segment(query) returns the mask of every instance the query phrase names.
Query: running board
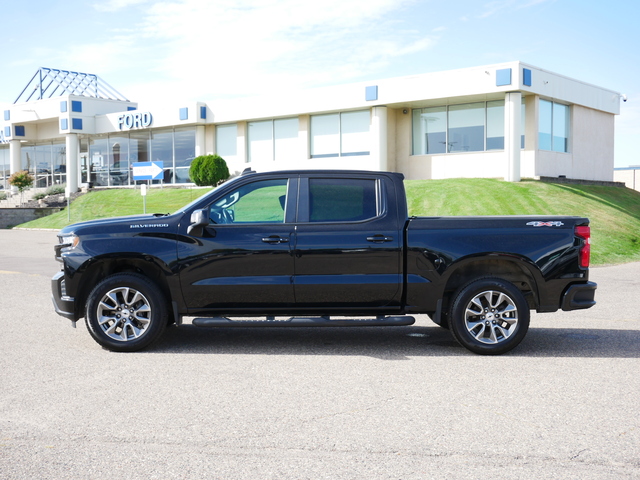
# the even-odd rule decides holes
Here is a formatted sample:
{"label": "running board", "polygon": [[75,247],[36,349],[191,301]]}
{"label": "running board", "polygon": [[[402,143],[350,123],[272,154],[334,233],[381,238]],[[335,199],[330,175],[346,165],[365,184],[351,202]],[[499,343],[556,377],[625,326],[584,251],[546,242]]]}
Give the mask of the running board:
{"label": "running board", "polygon": [[331,320],[330,316],[312,317],[293,317],[283,320],[277,320],[273,317],[268,316],[265,320],[232,320],[226,317],[194,318],[191,323],[196,326],[201,327],[308,327],[337,327],[360,326],[406,326],[415,324],[415,318],[411,316],[379,316],[374,319],[343,319]]}

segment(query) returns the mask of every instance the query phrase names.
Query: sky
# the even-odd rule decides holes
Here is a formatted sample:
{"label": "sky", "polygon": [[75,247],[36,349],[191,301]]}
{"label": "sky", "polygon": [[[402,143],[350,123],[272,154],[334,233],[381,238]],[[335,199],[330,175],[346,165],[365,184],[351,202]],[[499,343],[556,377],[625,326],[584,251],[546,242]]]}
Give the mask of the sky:
{"label": "sky", "polygon": [[615,167],[640,165],[640,27],[640,2],[617,0],[317,0],[310,2],[299,0],[32,0],[28,2],[1,2],[0,15],[2,46],[0,57],[0,104],[13,103],[40,67],[95,74],[131,101],[156,103],[164,98],[174,101],[204,101],[215,105],[215,100],[260,95],[287,95],[287,91],[479,66],[516,60],[627,95],[627,102],[621,102],[621,115],[616,118]]}

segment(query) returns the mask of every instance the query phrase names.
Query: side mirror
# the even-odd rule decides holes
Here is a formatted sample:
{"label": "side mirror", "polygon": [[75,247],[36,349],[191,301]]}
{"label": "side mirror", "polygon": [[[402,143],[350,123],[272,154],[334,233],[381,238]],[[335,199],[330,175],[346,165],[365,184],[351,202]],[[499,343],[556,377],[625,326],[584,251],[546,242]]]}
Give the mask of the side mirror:
{"label": "side mirror", "polygon": [[203,227],[210,223],[208,212],[205,208],[200,210],[195,210],[191,215],[190,222],[191,222],[187,230],[187,234],[195,236],[203,236]]}

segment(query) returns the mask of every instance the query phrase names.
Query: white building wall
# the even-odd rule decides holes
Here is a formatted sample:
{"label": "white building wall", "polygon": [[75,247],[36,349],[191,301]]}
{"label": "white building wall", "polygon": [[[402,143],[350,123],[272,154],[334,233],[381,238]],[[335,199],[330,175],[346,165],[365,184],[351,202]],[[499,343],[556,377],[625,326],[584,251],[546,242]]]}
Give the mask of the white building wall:
{"label": "white building wall", "polygon": [[614,116],[609,114],[574,104],[572,108],[572,141],[573,161],[572,178],[591,180],[613,181],[614,155]]}
{"label": "white building wall", "polygon": [[635,190],[640,191],[640,166],[623,169],[618,169],[614,170],[614,181],[624,183],[626,187]]}

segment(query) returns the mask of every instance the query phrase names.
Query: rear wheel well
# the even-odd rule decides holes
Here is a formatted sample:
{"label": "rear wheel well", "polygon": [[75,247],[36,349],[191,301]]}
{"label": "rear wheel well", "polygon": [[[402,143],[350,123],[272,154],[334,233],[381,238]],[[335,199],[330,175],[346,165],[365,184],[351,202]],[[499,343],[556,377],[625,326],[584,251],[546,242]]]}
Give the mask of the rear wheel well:
{"label": "rear wheel well", "polygon": [[82,273],[82,281],[76,296],[76,307],[80,316],[84,316],[85,307],[89,294],[98,283],[105,278],[114,274],[123,273],[135,273],[146,277],[160,289],[163,295],[170,303],[171,299],[170,290],[166,280],[166,273],[156,264],[148,260],[133,258],[119,258],[117,259],[107,259],[97,261],[88,267],[86,271]]}
{"label": "rear wheel well", "polygon": [[474,280],[487,277],[503,279],[511,283],[521,291],[526,299],[530,309],[535,309],[538,302],[538,297],[537,286],[534,278],[530,271],[525,267],[516,262],[502,259],[484,259],[466,263],[455,270],[448,279],[443,296],[443,304],[441,310],[446,315],[449,311],[454,294],[461,288]]}

